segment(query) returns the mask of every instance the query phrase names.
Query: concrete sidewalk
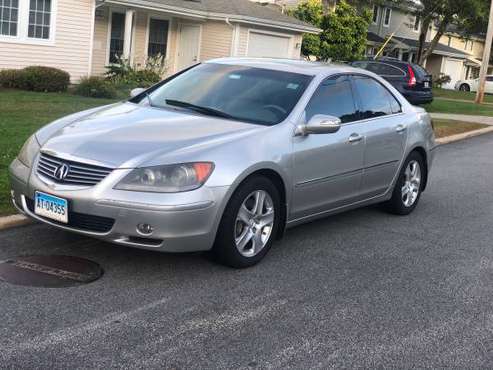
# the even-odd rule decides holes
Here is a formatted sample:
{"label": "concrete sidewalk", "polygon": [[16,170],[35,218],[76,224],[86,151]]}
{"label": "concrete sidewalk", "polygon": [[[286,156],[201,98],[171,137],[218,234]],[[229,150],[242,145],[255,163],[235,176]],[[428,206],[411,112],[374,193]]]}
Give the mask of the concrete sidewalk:
{"label": "concrete sidewalk", "polygon": [[434,119],[447,120],[467,122],[477,123],[482,124],[489,125],[493,126],[493,117],[489,116],[466,115],[458,114],[436,113],[430,113],[430,116]]}

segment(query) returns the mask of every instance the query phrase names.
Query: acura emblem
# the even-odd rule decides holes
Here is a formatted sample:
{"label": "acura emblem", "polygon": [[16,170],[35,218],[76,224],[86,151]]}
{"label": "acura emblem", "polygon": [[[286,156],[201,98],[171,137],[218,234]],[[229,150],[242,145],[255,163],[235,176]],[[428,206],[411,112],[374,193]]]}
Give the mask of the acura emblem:
{"label": "acura emblem", "polygon": [[70,168],[69,165],[65,164],[62,164],[61,166],[57,168],[54,174],[55,178],[59,180],[61,180],[65,179],[68,174]]}

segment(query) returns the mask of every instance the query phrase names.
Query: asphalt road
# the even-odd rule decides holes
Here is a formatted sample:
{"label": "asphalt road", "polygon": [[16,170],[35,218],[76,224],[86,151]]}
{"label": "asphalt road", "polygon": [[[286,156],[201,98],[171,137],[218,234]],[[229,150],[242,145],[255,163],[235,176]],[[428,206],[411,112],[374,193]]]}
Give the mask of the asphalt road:
{"label": "asphalt road", "polygon": [[493,134],[449,145],[439,149],[428,189],[415,213],[408,217],[390,216],[373,206],[292,229],[259,266],[246,270],[233,270],[217,265],[201,254],[167,255],[118,247],[37,225],[0,232],[0,260],[28,254],[66,254],[88,258],[102,264],[106,274],[94,283],[74,288],[54,289],[30,288],[0,283],[0,368],[117,368],[284,368],[493,368]]}

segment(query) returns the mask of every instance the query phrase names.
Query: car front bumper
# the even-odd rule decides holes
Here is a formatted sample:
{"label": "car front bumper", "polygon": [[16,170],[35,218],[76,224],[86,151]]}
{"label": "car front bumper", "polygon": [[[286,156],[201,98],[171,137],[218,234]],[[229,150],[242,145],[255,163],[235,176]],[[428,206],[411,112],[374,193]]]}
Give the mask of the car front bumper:
{"label": "car front bumper", "polygon": [[[209,250],[213,245],[227,195],[230,186],[218,187],[204,187],[190,192],[168,194],[158,193],[145,193],[117,190],[112,187],[130,170],[116,170],[100,183],[90,188],[85,188],[55,184],[39,176],[35,172],[16,159],[12,163],[9,170],[10,175],[12,200],[17,209],[29,217],[58,228],[93,237],[116,244],[144,249],[157,250],[165,252],[188,252]],[[69,224],[62,224],[34,214],[33,203],[36,191],[47,193],[68,200],[69,208]],[[152,225],[153,233],[144,235],[136,227],[140,224]]]}

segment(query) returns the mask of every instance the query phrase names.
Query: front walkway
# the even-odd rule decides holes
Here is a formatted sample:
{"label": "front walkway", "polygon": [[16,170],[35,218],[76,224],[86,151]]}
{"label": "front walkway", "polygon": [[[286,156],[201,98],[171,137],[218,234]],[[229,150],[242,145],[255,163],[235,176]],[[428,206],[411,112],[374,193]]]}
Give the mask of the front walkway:
{"label": "front walkway", "polygon": [[489,125],[493,126],[493,117],[487,116],[466,115],[458,114],[436,113],[430,113],[430,116],[434,119],[446,120],[457,121],[477,123],[482,124]]}

